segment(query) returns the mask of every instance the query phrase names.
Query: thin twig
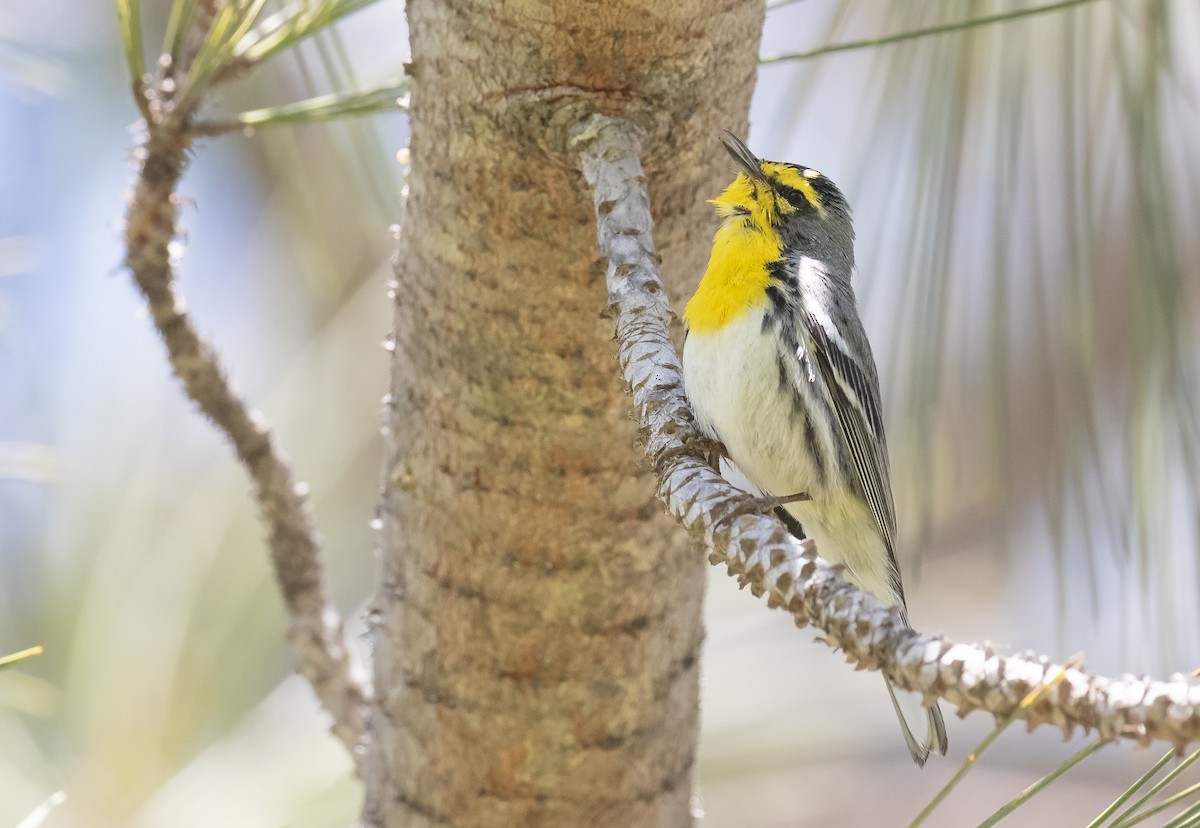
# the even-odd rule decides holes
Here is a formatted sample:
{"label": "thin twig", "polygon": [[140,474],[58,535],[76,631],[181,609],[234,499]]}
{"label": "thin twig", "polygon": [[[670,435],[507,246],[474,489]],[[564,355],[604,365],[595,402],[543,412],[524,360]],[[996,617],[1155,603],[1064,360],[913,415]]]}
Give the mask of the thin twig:
{"label": "thin twig", "polygon": [[957,31],[995,23],[1006,22],[1035,15],[1059,11],[1094,1],[1090,0],[1063,0],[1055,3],[958,21],[881,37],[824,46],[810,51],[766,56],[760,58],[760,64],[770,64],[788,61],[803,61],[829,54],[888,45],[934,35]]}
{"label": "thin twig", "polygon": [[321,95],[306,100],[243,112],[229,120],[194,121],[190,132],[197,137],[217,136],[233,132],[279,125],[292,125],[325,121],[406,109],[404,98],[411,86],[411,79],[404,78],[386,87],[348,93]]}
{"label": "thin twig", "polygon": [[168,83],[153,88],[154,118],[148,124],[136,154],[141,166],[128,212],[125,232],[127,248],[126,263],[148,304],[152,320],[167,349],[172,369],[201,411],[226,435],[254,484],[255,498],[268,528],[272,562],[289,616],[289,637],[297,656],[299,672],[307,678],[333,720],[333,733],[348,747],[356,766],[364,754],[370,687],[347,642],[342,620],[328,595],[321,552],[306,504],[306,486],[296,481],[266,422],[234,393],[214,350],[196,331],[177,283],[169,245],[176,238],[179,199],[176,190],[193,136],[190,127],[194,104],[177,105],[176,88]]}
{"label": "thin twig", "polygon": [[1061,681],[1020,712],[1030,728],[1050,723],[1069,735],[1076,729],[1095,730],[1100,739],[1164,740],[1179,748],[1200,740],[1200,683],[1180,674],[1165,682],[1128,676],[1113,679],[1090,675],[1081,667],[1057,665],[1038,655],[1001,656],[988,646],[956,643],[909,629],[894,608],[886,607],[845,580],[840,570],[800,545],[776,519],[746,511],[746,494],[732,487],[702,459],[706,442],[696,428],[683,388],[681,368],[667,328],[670,313],[651,236],[651,216],[638,153],[628,125],[595,115],[579,126],[572,143],[594,195],[600,251],[607,259],[607,284],[622,370],[631,390],[648,457],[659,479],[659,495],[670,513],[703,545],[713,563],[726,563],[730,573],[757,596],[767,595],[768,606],[787,610],[799,626],[814,625],[830,647],[842,649],[856,667],[883,671],[896,686],[956,705],[961,716],[978,709],[1002,718],[1013,714],[1030,693],[1061,672]]}

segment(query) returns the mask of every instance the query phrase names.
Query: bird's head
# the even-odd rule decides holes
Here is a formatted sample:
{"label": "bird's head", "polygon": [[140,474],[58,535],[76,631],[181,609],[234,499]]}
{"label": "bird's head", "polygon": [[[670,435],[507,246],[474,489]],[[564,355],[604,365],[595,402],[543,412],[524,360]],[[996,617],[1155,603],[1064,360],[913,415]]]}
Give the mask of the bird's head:
{"label": "bird's head", "polygon": [[719,214],[727,219],[741,220],[747,229],[778,233],[781,248],[788,253],[804,253],[843,254],[852,261],[853,233],[849,208],[844,196],[833,182],[816,170],[788,163],[759,160],[736,135],[726,131],[722,139],[727,150],[739,167],[739,175],[713,203]]}

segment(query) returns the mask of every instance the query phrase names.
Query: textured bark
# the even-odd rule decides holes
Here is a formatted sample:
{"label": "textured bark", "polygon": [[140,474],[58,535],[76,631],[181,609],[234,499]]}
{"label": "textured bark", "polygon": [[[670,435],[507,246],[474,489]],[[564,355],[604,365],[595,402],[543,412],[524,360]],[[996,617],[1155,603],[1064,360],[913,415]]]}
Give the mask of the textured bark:
{"label": "textured bark", "polygon": [[412,175],[397,267],[395,357],[388,420],[390,442],[383,511],[383,583],[372,611],[378,692],[365,779],[364,822],[373,825],[688,825],[696,734],[704,561],[661,513],[617,372],[602,268],[596,268],[594,210],[567,141],[570,131],[591,111],[623,116],[640,127],[668,285],[679,298],[702,270],[713,225],[706,203],[728,173],[716,139],[719,128],[744,128],[763,14],[762,0],[713,5],[706,2],[457,2],[413,0],[408,7],[412,46]]}

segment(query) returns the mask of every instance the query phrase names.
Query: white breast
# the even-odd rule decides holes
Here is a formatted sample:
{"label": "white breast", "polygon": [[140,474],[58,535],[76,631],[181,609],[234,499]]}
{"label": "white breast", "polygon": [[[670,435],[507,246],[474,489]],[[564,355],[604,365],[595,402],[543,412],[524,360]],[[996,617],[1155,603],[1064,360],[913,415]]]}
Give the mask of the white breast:
{"label": "white breast", "polygon": [[[805,492],[813,499],[785,507],[800,521],[824,558],[847,565],[849,578],[888,603],[900,603],[892,588],[887,550],[865,503],[842,484],[840,476],[827,468],[823,478],[807,446],[804,414],[794,406],[795,392],[809,397],[824,391],[820,383],[781,382],[777,346],[772,335],[763,332],[764,309],[751,309],[717,331],[691,332],[685,342],[683,359],[686,390],[703,432],[724,444],[730,457],[749,481],[764,494],[782,496]],[[813,432],[818,444],[827,445],[834,437],[829,423],[816,423]]]}
{"label": "white breast", "polygon": [[763,331],[764,308],[749,309],[719,330],[690,333],[684,345],[684,372],[686,389],[702,429],[725,445],[729,455],[750,480],[765,493],[782,496],[810,490],[818,481],[814,465],[806,448],[803,417],[794,409],[792,384],[781,382],[779,360],[774,337]]}

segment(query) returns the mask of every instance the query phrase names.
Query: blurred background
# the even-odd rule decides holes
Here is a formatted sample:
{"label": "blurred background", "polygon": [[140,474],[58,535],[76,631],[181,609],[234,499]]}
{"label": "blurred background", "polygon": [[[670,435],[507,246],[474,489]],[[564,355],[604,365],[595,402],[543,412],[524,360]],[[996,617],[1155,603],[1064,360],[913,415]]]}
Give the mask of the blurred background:
{"label": "blurred background", "polygon": [[[910,607],[920,630],[1065,659],[1081,651],[1094,671],[1172,673],[1200,667],[1197,557],[1200,490],[1200,5],[1191,0],[1093,0],[1065,10],[888,45],[762,65],[749,144],[761,156],[816,166],[845,189],[857,217],[860,299],[883,379]],[[131,177],[134,110],[112,4],[71,0],[0,1],[0,655],[41,643],[47,654],[0,671],[0,826],[15,825],[65,790],[67,799],[45,814],[45,826],[341,826],[356,820],[359,789],[307,686],[291,675],[282,613],[246,481],[224,444],[183,398],[121,263],[120,222]],[[381,452],[377,408],[387,383],[389,225],[398,219],[406,122],[398,113],[329,125],[283,127],[201,142],[185,182],[183,285],[200,329],[214,340],[245,395],[269,417],[312,495],[339,605],[351,616],[372,587],[372,519]],[[710,826],[906,825],[992,727],[987,718],[949,719],[951,755],[917,772],[908,759],[879,677],[853,671],[718,570],[711,571],[698,806]],[[408,41],[399,0],[382,0],[232,86],[209,104],[214,117],[339,90],[384,86],[400,75]],[[783,55],[1031,6],[1004,0],[925,3],[806,0],[769,9],[763,56]],[[1013,727],[926,824],[972,826],[1087,742]],[[1109,745],[1013,817],[1014,825],[1086,824],[1163,752]],[[146,2],[146,32],[162,32],[168,3]],[[713,164],[728,164],[714,137]]]}

